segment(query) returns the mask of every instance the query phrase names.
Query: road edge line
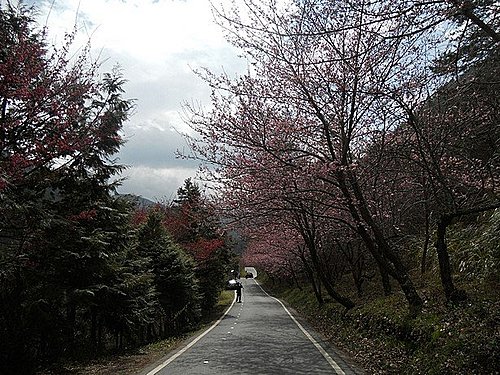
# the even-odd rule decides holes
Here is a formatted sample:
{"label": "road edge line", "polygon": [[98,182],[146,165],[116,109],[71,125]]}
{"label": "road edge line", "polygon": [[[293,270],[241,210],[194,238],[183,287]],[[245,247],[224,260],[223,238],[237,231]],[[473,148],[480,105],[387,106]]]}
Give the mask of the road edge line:
{"label": "road edge line", "polygon": [[146,374],[147,375],[154,375],[172,362],[188,350],[198,342],[202,338],[218,325],[226,316],[231,309],[235,303],[236,299],[236,294],[232,303],[226,310],[222,316],[211,326],[208,329],[198,336],[187,345],[183,348],[170,357],[165,361]]}
{"label": "road edge line", "polygon": [[329,364],[335,371],[338,375],[345,375],[345,373],[342,369],[328,353],[297,320],[290,312],[283,303],[279,299],[268,294],[257,281],[254,279],[255,282],[261,289],[265,294],[280,303],[283,308],[294,322],[304,334],[313,344],[317,349],[323,356]]}

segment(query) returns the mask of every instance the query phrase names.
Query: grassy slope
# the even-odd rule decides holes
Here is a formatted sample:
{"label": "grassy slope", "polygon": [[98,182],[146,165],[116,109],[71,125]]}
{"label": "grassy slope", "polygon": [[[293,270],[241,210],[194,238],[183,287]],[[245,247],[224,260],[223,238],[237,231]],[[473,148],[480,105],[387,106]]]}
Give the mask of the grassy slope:
{"label": "grassy slope", "polygon": [[264,286],[274,294],[288,303],[338,347],[349,354],[368,374],[500,374],[500,303],[498,297],[498,282],[471,286],[467,290],[470,299],[460,305],[452,306],[446,305],[442,299],[437,280],[426,280],[420,284],[419,289],[425,300],[424,311],[415,319],[408,318],[406,305],[403,295],[397,292],[389,297],[379,295],[367,285],[367,297],[354,309],[346,311],[339,304],[329,301],[324,306],[319,307],[309,287],[304,285],[301,289],[264,281]]}

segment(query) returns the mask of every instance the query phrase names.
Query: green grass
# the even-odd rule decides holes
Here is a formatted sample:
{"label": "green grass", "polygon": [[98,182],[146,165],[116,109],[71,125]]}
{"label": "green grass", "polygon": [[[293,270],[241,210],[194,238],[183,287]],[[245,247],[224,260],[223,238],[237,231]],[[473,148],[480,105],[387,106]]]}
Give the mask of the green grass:
{"label": "green grass", "polygon": [[234,291],[227,290],[223,290],[221,293],[220,297],[217,304],[218,307],[227,308],[232,302],[234,298]]}

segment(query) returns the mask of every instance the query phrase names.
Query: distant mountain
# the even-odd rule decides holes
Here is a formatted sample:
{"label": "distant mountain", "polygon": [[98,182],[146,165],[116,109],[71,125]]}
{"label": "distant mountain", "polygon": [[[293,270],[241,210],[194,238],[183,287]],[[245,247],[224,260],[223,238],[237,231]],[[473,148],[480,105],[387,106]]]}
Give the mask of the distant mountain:
{"label": "distant mountain", "polygon": [[141,208],[148,208],[153,206],[157,204],[157,203],[141,196],[132,194],[116,194],[119,198],[131,203],[135,205],[136,207]]}

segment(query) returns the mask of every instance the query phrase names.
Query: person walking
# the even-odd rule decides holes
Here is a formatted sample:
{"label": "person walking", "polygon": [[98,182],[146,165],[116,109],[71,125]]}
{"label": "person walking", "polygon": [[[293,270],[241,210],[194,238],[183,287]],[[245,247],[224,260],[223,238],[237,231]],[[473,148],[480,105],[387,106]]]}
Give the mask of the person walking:
{"label": "person walking", "polygon": [[236,301],[237,303],[241,303],[242,292],[243,286],[239,281],[237,281],[236,286]]}

